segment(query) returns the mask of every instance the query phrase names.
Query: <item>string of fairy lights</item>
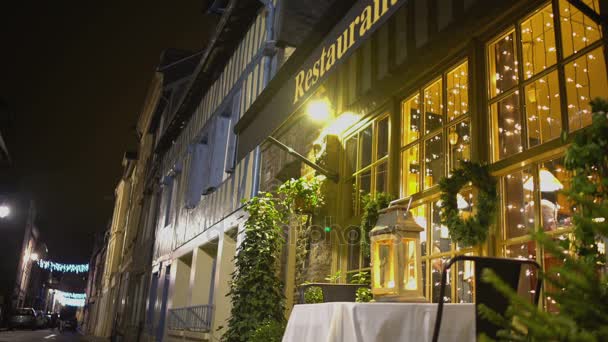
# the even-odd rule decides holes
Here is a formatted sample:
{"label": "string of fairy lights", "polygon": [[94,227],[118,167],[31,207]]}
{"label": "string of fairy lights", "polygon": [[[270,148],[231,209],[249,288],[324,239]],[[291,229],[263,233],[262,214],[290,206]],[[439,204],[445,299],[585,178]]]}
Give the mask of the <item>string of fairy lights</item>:
{"label": "string of fairy lights", "polygon": [[38,262],[38,266],[43,269],[52,271],[56,272],[69,273],[74,273],[78,274],[83,273],[87,273],[89,270],[89,264],[69,264],[59,263],[51,261],[40,259]]}
{"label": "string of fairy lights", "polygon": [[63,306],[84,307],[86,298],[86,293],[78,293],[66,292],[59,290],[54,290],[54,300]]}

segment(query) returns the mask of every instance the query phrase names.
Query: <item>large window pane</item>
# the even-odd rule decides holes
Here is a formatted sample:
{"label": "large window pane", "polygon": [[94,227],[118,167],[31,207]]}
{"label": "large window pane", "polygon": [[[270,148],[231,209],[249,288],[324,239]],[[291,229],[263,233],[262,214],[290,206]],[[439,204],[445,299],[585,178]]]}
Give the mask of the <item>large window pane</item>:
{"label": "large window pane", "polygon": [[568,118],[570,131],[577,130],[590,124],[592,120],[590,102],[594,97],[605,97],[608,93],[608,81],[606,75],[606,68],[602,49],[598,48],[568,64],[565,65],[565,71],[567,95]]}
{"label": "large window pane", "polygon": [[361,148],[361,153],[360,168],[363,168],[371,164],[372,160],[372,155],[373,133],[373,127],[374,126],[370,125],[366,128],[360,132]]}
{"label": "large window pane", "polygon": [[[526,265],[521,268],[520,273],[519,280],[517,285],[518,293],[522,298],[526,298],[532,302],[535,295],[536,285],[538,281],[538,277],[536,268],[530,265]],[[506,256],[510,258],[527,259],[536,260],[536,249],[535,242],[530,241],[522,243],[506,246],[505,251]]]}
{"label": "large window pane", "polygon": [[349,138],[346,142],[345,146],[346,154],[346,164],[347,168],[346,172],[349,176],[354,173],[357,169],[357,160],[358,138],[358,133]]}
{"label": "large window pane", "polygon": [[[572,55],[590,44],[600,39],[601,33],[599,26],[594,23],[591,19],[583,14],[566,0],[559,0],[560,14],[560,19],[563,49],[565,57]],[[598,0],[583,0],[583,2],[593,9],[596,13],[600,13]]]}
{"label": "large window pane", "polygon": [[527,125],[529,146],[535,146],[556,138],[560,136],[562,130],[559,87],[557,72],[555,71],[539,79],[525,87]]}
{"label": "large window pane", "polygon": [[504,226],[506,238],[508,239],[523,236],[528,234],[530,230],[535,225],[534,216],[534,201],[533,197],[534,187],[534,178],[530,169],[524,169],[503,177],[503,188],[504,192],[503,199]]}
{"label": "large window pane", "polygon": [[547,161],[540,165],[539,172],[539,185],[541,193],[541,225],[545,231],[553,231],[561,229],[571,228],[572,224],[572,209],[567,197],[561,190],[569,188],[570,179],[570,175],[564,167],[563,157],[555,160]]}
{"label": "large window pane", "polygon": [[492,125],[492,144],[494,152],[494,159],[499,160],[516,153],[523,151],[521,131],[521,124],[519,104],[519,94],[517,91],[500,101],[491,105]]}
{"label": "large window pane", "polygon": [[432,228],[432,237],[433,241],[431,253],[436,254],[446,252],[450,252],[452,244],[447,226],[441,224],[440,219],[440,214],[441,208],[439,204],[441,202],[437,201],[432,204],[431,210],[431,216],[432,220],[431,224]]}
{"label": "large window pane", "polygon": [[420,232],[421,252],[422,257],[427,255],[427,236],[428,228],[426,214],[426,205],[420,205],[410,210],[410,213],[417,224],[425,230]]}
{"label": "large window pane", "polygon": [[420,137],[421,123],[420,101],[420,97],[421,96],[417,95],[403,102],[402,107],[403,135],[402,133],[402,145],[406,145],[409,143],[414,141]]}
{"label": "large window pane", "polygon": [[468,63],[465,62],[447,74],[446,78],[447,88],[447,112],[448,120],[452,120],[461,115],[468,113]]}
{"label": "large window pane", "polygon": [[[431,282],[432,302],[435,303],[439,302],[440,289],[441,285],[441,276],[443,269],[444,265],[449,261],[450,257],[442,257],[430,260],[431,270]],[[450,268],[447,273],[447,277],[448,281],[446,284],[445,289],[443,300],[447,303],[451,302],[451,291],[452,283],[451,281],[453,268]]]}
{"label": "large window pane", "polygon": [[443,110],[442,87],[442,81],[443,80],[439,79],[428,87],[424,89],[424,106],[425,134],[430,132],[442,126],[443,124]]}
{"label": "large window pane", "polygon": [[456,276],[456,287],[457,301],[459,303],[474,303],[474,289],[475,285],[474,278],[474,262],[470,261],[458,261],[455,266],[457,271]]}
{"label": "large window pane", "polygon": [[452,126],[448,130],[448,136],[450,159],[450,170],[459,167],[461,161],[466,161],[470,160],[470,147],[471,143],[470,134],[470,124],[469,120],[467,120]]}
{"label": "large window pane", "polygon": [[377,123],[377,136],[376,161],[388,155],[389,137],[389,128],[388,117],[383,119]]}
{"label": "large window pane", "polygon": [[418,192],[420,190],[419,177],[420,172],[419,153],[419,149],[417,144],[407,149],[402,152],[402,182],[401,186],[402,190],[402,196],[406,197]]}
{"label": "large window pane", "polygon": [[359,182],[359,202],[360,208],[362,205],[361,200],[363,196],[370,193],[371,191],[371,170],[367,169],[369,170],[365,171],[358,175]]}
{"label": "large window pane", "polygon": [[444,177],[445,173],[444,167],[445,161],[443,150],[443,134],[439,134],[426,140],[424,144],[424,158],[425,162],[424,177],[424,187],[427,189],[435,185]]}
{"label": "large window pane", "polygon": [[383,163],[375,167],[375,181],[376,179],[375,191],[376,193],[381,192],[387,192],[388,178],[387,162],[383,162]]}
{"label": "large window pane", "polygon": [[521,24],[521,36],[524,78],[527,79],[531,77],[535,74],[555,64],[557,59],[553,21],[552,6],[548,5],[539,11]]}
{"label": "large window pane", "polygon": [[501,37],[489,46],[490,88],[490,96],[491,98],[507,90],[516,85],[518,81],[517,68],[518,63],[516,54],[515,43],[515,35],[514,31],[510,31],[510,32]]}
{"label": "large window pane", "polygon": [[359,227],[355,226],[351,226],[346,230],[345,235],[347,242],[347,270],[354,270],[359,269],[360,265],[360,231]]}

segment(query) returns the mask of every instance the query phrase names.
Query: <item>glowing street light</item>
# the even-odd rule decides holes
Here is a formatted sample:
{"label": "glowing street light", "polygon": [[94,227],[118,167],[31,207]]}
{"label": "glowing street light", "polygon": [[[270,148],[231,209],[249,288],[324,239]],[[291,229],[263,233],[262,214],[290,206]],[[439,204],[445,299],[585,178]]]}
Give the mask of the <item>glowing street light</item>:
{"label": "glowing street light", "polygon": [[314,100],[309,103],[307,109],[307,113],[314,121],[318,122],[322,122],[326,121],[330,118],[331,114],[331,110],[329,102],[325,100]]}
{"label": "glowing street light", "polygon": [[0,205],[0,218],[5,218],[9,216],[11,211],[9,206],[2,204],[4,205]]}

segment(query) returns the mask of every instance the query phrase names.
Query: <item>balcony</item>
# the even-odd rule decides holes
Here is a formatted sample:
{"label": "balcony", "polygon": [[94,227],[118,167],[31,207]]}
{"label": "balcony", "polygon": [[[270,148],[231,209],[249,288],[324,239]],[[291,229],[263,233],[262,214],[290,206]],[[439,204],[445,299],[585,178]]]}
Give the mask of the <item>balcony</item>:
{"label": "balcony", "polygon": [[200,305],[194,306],[171,309],[168,310],[168,329],[176,331],[207,332],[211,329],[213,305]]}

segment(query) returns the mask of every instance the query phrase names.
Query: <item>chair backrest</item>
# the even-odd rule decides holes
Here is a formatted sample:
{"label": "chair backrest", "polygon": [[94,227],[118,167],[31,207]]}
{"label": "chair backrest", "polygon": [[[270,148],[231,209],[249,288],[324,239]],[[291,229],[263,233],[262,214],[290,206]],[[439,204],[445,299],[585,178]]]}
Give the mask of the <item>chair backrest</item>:
{"label": "chair backrest", "polygon": [[[468,256],[457,256],[449,261],[445,266],[442,273],[441,281],[440,294],[439,298],[444,298],[444,294],[448,271],[454,263],[461,261],[471,261],[475,263],[475,279],[476,331],[477,335],[483,333],[488,336],[495,338],[499,327],[479,316],[478,308],[479,304],[483,304],[500,314],[504,314],[509,305],[509,300],[496,290],[493,285],[484,282],[481,279],[484,269],[489,268],[507,284],[517,292],[521,272],[523,265],[529,265],[535,268],[537,272],[540,270],[540,265],[533,260],[523,259],[497,258],[490,257]],[[433,341],[437,342],[442,319],[443,305],[443,301],[439,301],[437,316],[433,337]],[[538,276],[533,294],[533,303],[538,304],[539,297],[542,281]]]}

